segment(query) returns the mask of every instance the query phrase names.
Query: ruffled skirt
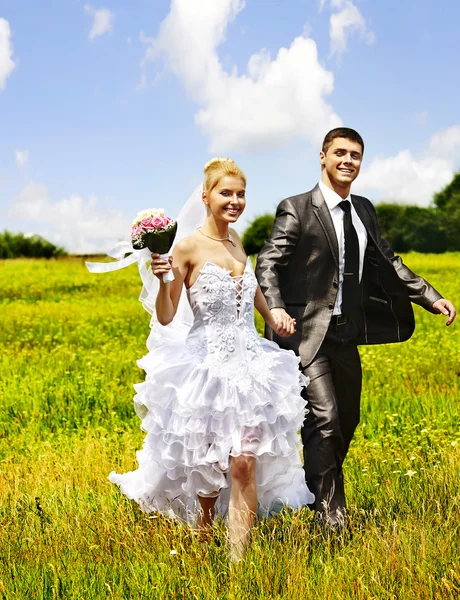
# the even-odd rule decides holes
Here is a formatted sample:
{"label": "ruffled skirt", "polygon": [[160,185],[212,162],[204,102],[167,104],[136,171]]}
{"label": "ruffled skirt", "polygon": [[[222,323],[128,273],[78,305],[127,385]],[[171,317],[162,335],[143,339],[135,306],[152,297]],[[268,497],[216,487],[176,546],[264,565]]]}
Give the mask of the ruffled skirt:
{"label": "ruffled skirt", "polygon": [[[270,365],[267,377],[251,377],[251,369],[246,369],[243,363],[233,370],[230,365],[226,376],[212,368],[184,340],[170,341],[151,351],[137,363],[146,373],[146,381],[136,385],[135,408],[142,421],[141,427],[147,433],[142,450],[137,452],[138,469],[124,474],[110,473],[109,480],[118,485],[127,497],[136,501],[144,512],[159,512],[193,523],[199,510],[198,496],[217,497],[216,514],[225,515],[228,509],[231,483],[229,473],[231,458],[240,455],[256,456],[256,478],[260,514],[273,514],[285,506],[297,508],[313,502],[314,497],[306,486],[300,455],[300,441],[298,432],[303,422],[306,410],[301,390],[308,382],[298,369],[299,360],[292,351],[282,350],[272,342],[262,339],[262,363]],[[241,386],[243,370],[245,375]]]}

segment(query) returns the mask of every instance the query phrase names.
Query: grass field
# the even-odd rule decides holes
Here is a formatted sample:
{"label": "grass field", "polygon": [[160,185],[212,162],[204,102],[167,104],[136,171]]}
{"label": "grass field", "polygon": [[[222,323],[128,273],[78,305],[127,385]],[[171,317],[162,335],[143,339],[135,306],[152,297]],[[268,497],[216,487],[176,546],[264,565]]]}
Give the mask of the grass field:
{"label": "grass field", "polygon": [[[233,568],[227,561],[224,526],[218,522],[213,540],[207,545],[199,543],[187,529],[159,517],[144,515],[106,480],[110,470],[132,470],[143,436],[132,405],[133,385],[144,377],[134,361],[144,354],[149,320],[137,299],[140,286],[135,266],[113,274],[89,275],[78,258],[55,261],[0,261],[0,597],[7,599],[151,599],[241,600],[308,599],[341,600],[352,599],[452,599],[460,597],[459,535],[460,531],[460,437],[459,428],[460,322],[446,329],[443,320],[416,307],[417,333],[405,344],[362,348],[364,383],[361,424],[351,448],[345,471],[353,538],[340,545],[322,539],[307,508],[296,514],[285,513],[256,525],[245,561]],[[437,256],[412,254],[405,257],[407,263],[453,301],[460,305],[460,253]]]}

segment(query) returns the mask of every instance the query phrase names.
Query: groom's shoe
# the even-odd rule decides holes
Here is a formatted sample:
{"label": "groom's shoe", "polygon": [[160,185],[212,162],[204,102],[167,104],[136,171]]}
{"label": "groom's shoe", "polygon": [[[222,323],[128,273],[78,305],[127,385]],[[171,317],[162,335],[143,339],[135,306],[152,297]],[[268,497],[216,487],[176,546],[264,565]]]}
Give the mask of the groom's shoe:
{"label": "groom's shoe", "polygon": [[315,519],[320,527],[325,538],[332,539],[343,539],[344,535],[349,533],[345,509],[336,508],[335,510],[331,511],[326,508],[324,511],[316,512]]}
{"label": "groom's shoe", "polygon": [[347,530],[347,523],[345,503],[345,498],[343,492],[343,479],[333,472],[333,478],[331,482],[330,479],[326,488],[330,488],[326,494],[324,487],[317,490],[317,492],[324,492],[318,494],[315,506],[316,514],[315,518],[326,535],[339,535]]}
{"label": "groom's shoe", "polygon": [[341,533],[345,530],[347,526],[345,509],[336,508],[335,510],[331,511],[326,510],[322,515],[322,524],[324,529],[332,533]]}

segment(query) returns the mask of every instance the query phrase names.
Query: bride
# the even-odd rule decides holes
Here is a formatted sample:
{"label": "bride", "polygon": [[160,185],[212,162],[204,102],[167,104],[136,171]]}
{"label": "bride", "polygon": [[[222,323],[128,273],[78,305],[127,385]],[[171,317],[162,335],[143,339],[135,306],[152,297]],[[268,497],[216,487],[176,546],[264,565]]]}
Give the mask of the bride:
{"label": "bride", "polygon": [[[110,481],[119,484],[124,495],[138,502],[144,512],[158,511],[195,524],[201,531],[210,526],[216,514],[227,515],[231,558],[236,561],[243,555],[255,514],[272,514],[287,505],[296,508],[314,501],[306,485],[298,450],[298,432],[304,419],[305,405],[301,392],[307,381],[298,369],[298,359],[292,351],[282,350],[274,343],[259,337],[254,325],[254,305],[269,326],[280,335],[291,335],[295,329],[295,322],[281,324],[274,319],[258,285],[250,262],[235,231],[229,227],[238,220],[246,206],[246,176],[230,158],[215,158],[205,165],[202,197],[193,212],[206,208],[206,217],[202,226],[176,244],[170,262],[152,254],[151,270],[159,278],[159,290],[156,299],[157,341],[148,343],[150,351],[138,364],[146,371],[146,381],[136,386],[135,406],[147,434],[141,451],[137,453],[138,470],[123,474],[110,473]],[[184,285],[193,316],[191,327],[186,327],[186,335],[179,335],[174,324]],[[172,269],[175,280],[170,283],[163,283],[161,275]]]}

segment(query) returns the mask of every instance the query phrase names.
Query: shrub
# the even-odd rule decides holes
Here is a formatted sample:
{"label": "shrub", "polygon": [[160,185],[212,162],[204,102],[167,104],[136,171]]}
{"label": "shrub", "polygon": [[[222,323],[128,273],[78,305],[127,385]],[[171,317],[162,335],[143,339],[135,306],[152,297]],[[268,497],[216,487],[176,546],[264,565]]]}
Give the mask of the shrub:
{"label": "shrub", "polygon": [[256,254],[260,251],[271,232],[275,217],[273,214],[267,214],[255,218],[245,231],[242,237],[242,241],[245,251],[248,255],[252,255]]}

